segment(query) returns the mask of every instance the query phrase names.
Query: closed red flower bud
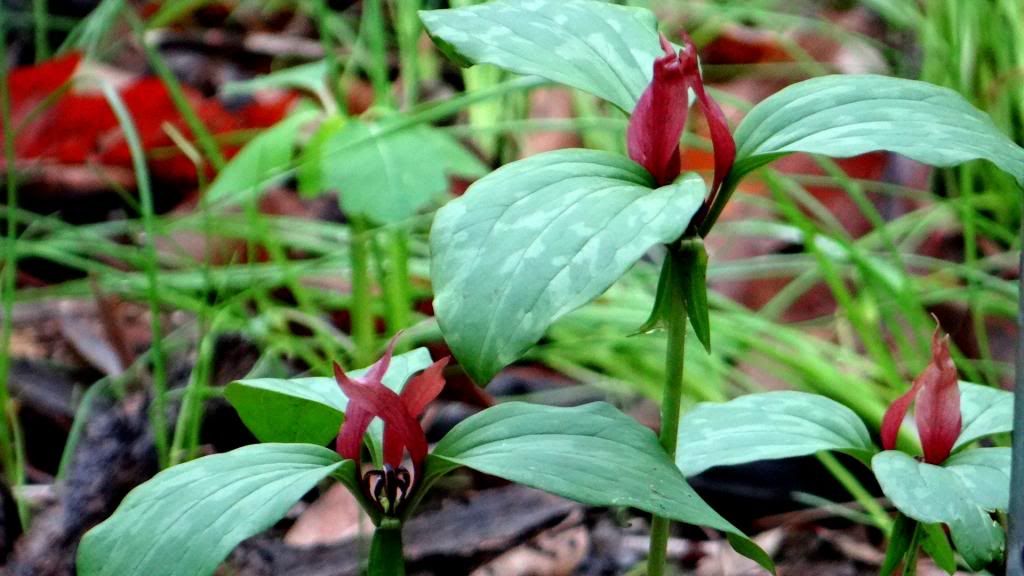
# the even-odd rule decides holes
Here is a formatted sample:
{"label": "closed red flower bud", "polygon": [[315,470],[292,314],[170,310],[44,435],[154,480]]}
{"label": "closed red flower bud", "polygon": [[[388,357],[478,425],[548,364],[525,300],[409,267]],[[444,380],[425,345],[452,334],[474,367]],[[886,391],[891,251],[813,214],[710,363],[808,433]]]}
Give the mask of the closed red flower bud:
{"label": "closed red flower bud", "polygon": [[950,355],[948,337],[941,337],[938,329],[933,337],[932,350],[932,361],[915,380],[910,390],[891,405],[884,416],[881,431],[883,448],[890,450],[895,448],[899,430],[911,403],[915,402],[915,418],[924,455],[924,461],[933,464],[940,464],[948,458],[962,430],[962,420],[957,372]]}
{"label": "closed red flower bud", "polygon": [[628,156],[648,170],[659,186],[669,184],[679,176],[681,170],[679,148],[679,140],[685,127],[689,94],[692,88],[708,124],[715,155],[715,171],[709,201],[713,199],[735,161],[736,147],[723,112],[716,102],[707,94],[699,68],[695,48],[689,37],[684,34],[684,48],[677,54],[671,44],[662,35],[661,42],[665,55],[655,60],[653,79],[642,95],[631,117],[627,132]]}

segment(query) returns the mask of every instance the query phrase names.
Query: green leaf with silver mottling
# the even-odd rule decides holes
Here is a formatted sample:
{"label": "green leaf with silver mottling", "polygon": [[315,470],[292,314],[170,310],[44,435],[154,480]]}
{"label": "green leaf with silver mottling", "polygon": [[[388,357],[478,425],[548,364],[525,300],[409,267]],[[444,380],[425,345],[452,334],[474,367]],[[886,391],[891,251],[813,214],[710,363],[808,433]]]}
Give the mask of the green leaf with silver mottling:
{"label": "green leaf with silver mottling", "polygon": [[990,448],[978,448],[961,452],[952,456],[942,466],[957,475],[977,504],[987,510],[1005,511],[1009,509],[1011,465],[1011,449],[1007,447],[994,447]]}
{"label": "green leaf with silver mottling", "polygon": [[429,481],[462,466],[594,506],[628,506],[681,522],[711,527],[736,537],[736,548],[770,570],[773,566],[767,555],[702,500],[692,489],[664,451],[653,432],[611,406],[601,402],[569,408],[510,402],[490,408],[471,417],[456,426],[437,444],[428,459],[427,476]]}
{"label": "green leaf with silver mottling", "polygon": [[794,391],[780,391],[746,395],[725,403],[700,403],[681,418],[676,463],[686,476],[696,475],[714,466],[743,464],[749,462],[807,455],[829,450],[840,451],[857,457],[866,463],[876,451],[866,426],[852,410],[824,396]]}
{"label": "green leaf with silver mottling", "polygon": [[377,224],[392,224],[404,221],[432,202],[444,196],[449,188],[448,175],[456,175],[472,178],[482,176],[487,170],[483,164],[449,135],[431,126],[421,125],[392,130],[383,123],[375,124],[350,120],[340,129],[329,134],[322,145],[319,158],[324,188],[338,190],[342,209],[347,215],[364,217]]}
{"label": "green leaf with silver mottling", "polygon": [[[262,442],[282,442],[324,445],[336,436],[343,421],[347,399],[333,378],[311,377],[289,379],[253,378],[234,381],[227,386],[225,395],[249,430]],[[419,348],[394,357],[382,382],[399,392],[408,379],[431,364],[430,353],[424,348]],[[349,373],[357,377],[365,373],[366,368]],[[381,433],[377,424],[377,430],[370,435],[379,438]],[[373,440],[371,446],[379,445],[379,441]]]}
{"label": "green leaf with silver mottling", "polygon": [[593,0],[499,0],[484,4],[454,9],[420,11],[421,20],[437,45],[453,60],[463,65],[490,64],[520,74],[538,76],[591,93],[612,103],[627,112],[631,111],[652,78],[654,59],[662,55],[655,16],[647,9],[620,6]]}
{"label": "green leaf with silver mottling", "polygon": [[435,292],[434,309],[445,339],[459,362],[479,385],[486,384],[500,369],[519,358],[559,318],[599,296],[653,246],[676,240],[684,231],[704,198],[705,185],[697,175],[686,175],[673,184],[652,190],[651,177],[643,167],[620,155],[600,151],[569,149],[537,155],[505,166],[473,184],[464,196],[438,210],[431,233],[432,277]]}
{"label": "green leaf with silver mottling", "polygon": [[261,444],[244,447],[227,453],[209,456],[166,469],[128,494],[112,516],[88,532],[78,548],[77,567],[79,576],[176,576],[182,574],[202,576],[212,574],[227,555],[242,541],[271,527],[306,493],[331,474],[354,473],[354,463],[321,446],[302,444]]}
{"label": "green leaf with silver mottling", "polygon": [[807,80],[793,85],[771,96],[754,107],[736,130],[737,155],[732,180],[787,153],[805,152],[837,157],[850,157],[873,151],[890,151],[933,166],[947,167],[978,159],[988,160],[1024,184],[1024,151],[998,129],[988,116],[975,108],[955,91],[924,82],[873,75],[832,75]]}
{"label": "green leaf with silver mottling", "polygon": [[999,557],[1002,552],[1005,538],[1002,528],[994,521],[989,512],[979,505],[959,474],[953,470],[921,462],[902,452],[896,451],[884,451],[872,458],[872,468],[883,492],[901,512],[914,519],[926,523],[942,523],[948,525],[957,550],[972,569],[979,570]]}
{"label": "green leaf with silver mottling", "polygon": [[959,385],[961,396],[962,430],[955,444],[956,449],[983,437],[995,434],[1011,432],[1013,428],[1014,397],[1011,392],[995,388],[960,381]]}
{"label": "green leaf with silver mottling", "polygon": [[205,199],[210,203],[228,201],[234,203],[241,203],[261,193],[268,188],[276,181],[282,179],[291,164],[300,128],[311,121],[319,113],[311,110],[294,114],[261,133],[246,144],[223,168],[205,192]]}

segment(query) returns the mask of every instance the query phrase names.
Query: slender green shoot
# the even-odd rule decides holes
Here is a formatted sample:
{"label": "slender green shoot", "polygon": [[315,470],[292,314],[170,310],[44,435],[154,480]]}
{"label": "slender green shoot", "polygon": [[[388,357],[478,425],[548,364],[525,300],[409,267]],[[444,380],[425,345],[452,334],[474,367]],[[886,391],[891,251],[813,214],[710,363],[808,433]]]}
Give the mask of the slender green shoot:
{"label": "slender green shoot", "polygon": [[50,28],[49,15],[47,0],[32,0],[32,6],[34,21],[34,38],[35,58],[36,62],[42,62],[50,57],[50,49],[48,37]]}
{"label": "slender green shoot", "polygon": [[351,285],[352,301],[350,307],[351,332],[356,346],[356,365],[364,366],[372,363],[376,352],[372,289],[372,279],[370,265],[370,252],[368,244],[370,240],[370,232],[365,222],[353,216],[350,220],[352,234],[350,240]]}
{"label": "slender green shoot", "polygon": [[165,468],[169,461],[169,451],[166,406],[167,378],[163,345],[163,333],[160,303],[160,281],[158,267],[158,259],[155,243],[157,232],[157,225],[147,163],[138,133],[131,115],[117,91],[109,83],[103,82],[101,86],[103,93],[114,112],[123,132],[130,151],[140,197],[144,232],[143,251],[146,256],[144,264],[147,283],[147,298],[149,302],[152,356],[152,398],[150,418],[160,465]]}
{"label": "slender green shoot", "polygon": [[[16,244],[18,232],[15,213],[18,205],[18,182],[16,166],[15,141],[11,120],[11,97],[8,76],[4,75],[0,82],[0,122],[3,126],[4,154],[6,168],[6,212],[5,245],[2,274],[2,298],[3,314],[0,329],[0,410],[2,414],[0,425],[0,455],[7,481],[13,488],[25,483],[25,465],[22,448],[18,444],[22,439],[17,411],[9,394],[10,354],[17,272],[18,253]],[[0,62],[7,62],[7,20],[0,9]],[[20,523],[27,530],[29,518],[27,506],[19,497],[16,501]]]}
{"label": "slender green shoot", "polygon": [[[669,286],[667,312],[664,319],[668,334],[668,340],[665,356],[665,382],[661,407],[660,443],[672,461],[675,461],[682,401],[683,403],[683,382],[685,362],[685,347],[688,322],[687,309],[682,288],[676,271],[669,267]],[[648,560],[647,576],[662,576],[665,572],[667,546],[671,521],[667,518],[656,516],[652,518],[651,537]],[[690,249],[687,241],[681,246],[669,246],[666,259],[676,260],[680,258],[679,251]],[[663,266],[674,266],[669,260]]]}
{"label": "slender green shoot", "polygon": [[181,84],[157,50],[145,38],[145,31],[144,26],[139,17],[130,9],[127,13],[140,43],[143,47],[148,60],[154,71],[164,85],[176,109],[195,138],[199,147],[215,170],[219,171],[223,168],[227,161],[216,140],[203,123],[189,101]]}

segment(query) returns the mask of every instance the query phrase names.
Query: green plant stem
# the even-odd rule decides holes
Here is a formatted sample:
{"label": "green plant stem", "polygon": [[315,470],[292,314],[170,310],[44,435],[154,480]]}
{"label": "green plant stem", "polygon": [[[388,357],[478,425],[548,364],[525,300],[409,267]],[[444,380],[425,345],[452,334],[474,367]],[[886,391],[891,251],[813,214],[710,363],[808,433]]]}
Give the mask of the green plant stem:
{"label": "green plant stem", "polygon": [[401,523],[393,519],[386,519],[374,530],[369,557],[368,576],[405,576],[405,569],[401,531]]}
{"label": "green plant stem", "polygon": [[369,53],[369,64],[367,68],[367,72],[373,86],[376,104],[391,107],[393,104],[390,91],[391,87],[388,76],[387,47],[383,0],[364,0],[363,5],[363,17],[361,33],[365,39]]}
{"label": "green plant stem", "polygon": [[174,430],[169,456],[169,465],[173,466],[193,459],[197,450],[203,409],[202,392],[208,387],[210,370],[214,357],[214,349],[217,337],[216,320],[208,327],[208,320],[204,312],[200,321],[201,337],[196,361],[185,389]]}
{"label": "green plant stem", "polygon": [[160,466],[165,467],[168,462],[168,434],[166,418],[166,375],[159,292],[158,258],[155,246],[156,222],[147,165],[140,139],[132,118],[123,101],[114,88],[108,83],[102,83],[103,92],[114,113],[123,132],[130,151],[141,203],[144,234],[143,251],[146,256],[145,261],[146,291],[150,309],[152,361],[153,366],[152,381],[153,396],[150,412],[150,419]]}
{"label": "green plant stem", "polygon": [[[669,283],[671,288],[665,321],[668,334],[665,361],[666,371],[661,410],[660,443],[671,459],[675,461],[683,391],[683,377],[685,362],[685,344],[687,332],[687,310],[679,280],[679,274],[674,274]],[[667,518],[655,516],[652,521],[647,574],[651,576],[660,576],[664,575],[670,522]],[[677,246],[670,246],[666,257],[679,261],[681,248]]]}
{"label": "green plant stem", "polygon": [[906,558],[903,571],[903,576],[915,576],[917,572],[917,560],[921,543],[921,539],[923,531],[919,523],[915,527],[911,542],[905,558]]}
{"label": "green plant stem", "polygon": [[216,140],[207,128],[189,102],[181,85],[163,58],[155,48],[145,41],[145,25],[133,11],[127,10],[127,15],[145,51],[147,58],[155,73],[164,85],[176,109],[196,140],[198,145],[212,166],[219,172],[226,165],[227,161]]}
{"label": "green plant stem", "polygon": [[[421,30],[421,25],[418,13],[421,4],[420,0],[397,0],[394,5],[396,17],[395,25],[401,65],[402,93],[402,106],[407,109],[418,102],[420,77],[419,68],[419,51],[417,45]],[[385,282],[388,287],[389,313],[389,332],[394,333],[408,326],[411,309],[413,305],[409,287],[409,239],[407,229],[397,228],[388,237],[389,272]]]}
{"label": "green plant stem", "polygon": [[396,34],[399,47],[403,96],[403,103],[405,107],[410,106],[418,100],[420,79],[419,62],[420,57],[417,44],[420,36],[420,20],[418,14],[421,2],[417,0],[397,0],[395,4],[396,20]]}
{"label": "green plant stem", "polygon": [[327,67],[327,73],[328,89],[337,108],[335,112],[346,117],[348,113],[346,99],[342,89],[341,65],[336,52],[330,29],[330,23],[333,15],[325,0],[317,0],[314,4],[316,12],[316,22],[321,44],[324,50]]}
{"label": "green plant stem", "polygon": [[408,231],[403,228],[395,230],[390,241],[390,257],[392,261],[392,280],[398,293],[399,306],[397,311],[399,315],[397,320],[403,329],[409,325],[410,312],[413,306],[409,270],[409,262],[410,256]]}
{"label": "green plant stem", "polygon": [[1024,336],[1024,272],[1024,221],[1022,217],[1021,234],[1021,245],[1017,247],[1021,252],[1018,286],[1019,294],[1017,323],[1018,329],[1014,398],[1014,431],[1013,436],[1010,490],[1011,498],[1009,514],[1009,535],[1007,547],[1007,576],[1024,576],[1024,490],[1019,488],[1024,485]]}
{"label": "green plant stem", "polygon": [[856,477],[833,455],[827,452],[823,452],[818,455],[818,459],[825,467],[855,499],[869,515],[876,526],[885,533],[889,533],[892,526],[892,520],[875,498],[867,491]]}
{"label": "green plant stem", "polygon": [[47,0],[33,0],[32,7],[33,11],[34,27],[35,57],[36,62],[41,62],[49,58],[50,52],[48,41],[49,23],[49,16],[47,4]]}
{"label": "green plant stem", "polygon": [[385,314],[388,332],[393,334],[408,327],[412,300],[409,288],[409,279],[408,262],[409,258],[408,235],[404,229],[399,228],[389,231],[385,236],[386,250],[381,250],[378,244],[374,242],[374,256],[378,263],[378,275],[382,282],[382,288],[386,305]]}
{"label": "green plant stem", "polygon": [[212,2],[212,0],[179,0],[175,2],[168,2],[162,3],[159,10],[148,19],[147,26],[148,29],[155,29],[168,26],[180,20],[184,17],[193,12]]}
{"label": "green plant stem", "polygon": [[360,218],[352,217],[350,221],[351,228],[350,245],[350,261],[352,273],[351,284],[352,299],[350,307],[351,331],[356,348],[355,361],[357,366],[365,366],[373,362],[375,351],[374,339],[375,329],[372,309],[370,257],[368,242],[369,229],[365,222]]}
{"label": "green plant stem", "polygon": [[[13,316],[17,271],[17,219],[15,213],[17,209],[18,193],[17,175],[15,169],[15,139],[11,122],[11,106],[8,80],[6,75],[0,81],[0,123],[3,127],[4,155],[6,167],[6,220],[4,262],[2,273],[2,296],[3,314],[0,332],[0,409],[3,417],[0,423],[0,454],[2,458],[3,471],[9,484],[13,487],[24,483],[25,468],[22,458],[23,450],[16,444],[22,439],[16,408],[12,402],[9,393],[10,344],[13,331]],[[7,62],[7,20],[0,9],[0,61]],[[19,517],[22,527],[28,529],[28,509],[22,499],[16,499]]]}

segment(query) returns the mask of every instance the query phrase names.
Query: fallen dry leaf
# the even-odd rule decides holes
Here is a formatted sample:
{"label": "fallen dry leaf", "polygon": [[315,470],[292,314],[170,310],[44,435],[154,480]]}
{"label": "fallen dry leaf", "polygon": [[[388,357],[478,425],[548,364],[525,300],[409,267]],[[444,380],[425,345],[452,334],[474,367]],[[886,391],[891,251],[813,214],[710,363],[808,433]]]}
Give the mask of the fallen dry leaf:
{"label": "fallen dry leaf", "polygon": [[470,576],[517,576],[528,574],[535,576],[569,576],[585,557],[590,547],[590,538],[588,530],[582,523],[583,513],[577,508],[559,524],[542,532],[530,540],[508,551],[473,571]]}
{"label": "fallen dry leaf", "polygon": [[[717,540],[704,543],[705,556],[698,561],[696,572],[697,576],[761,576],[769,573],[753,561],[740,555],[724,540]],[[774,556],[780,547],[785,535],[782,529],[778,528],[764,532],[753,539],[770,556]]]}
{"label": "fallen dry leaf", "polygon": [[306,547],[338,543],[356,535],[362,530],[368,532],[373,529],[369,520],[347,488],[340,484],[335,484],[310,506],[304,510],[284,537],[285,543],[293,546]]}

